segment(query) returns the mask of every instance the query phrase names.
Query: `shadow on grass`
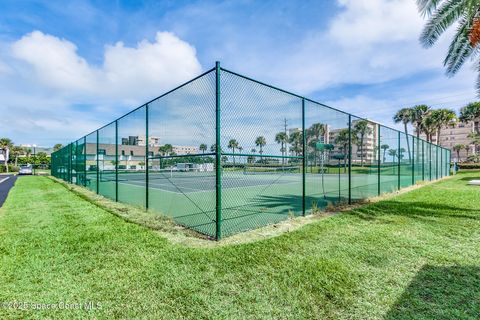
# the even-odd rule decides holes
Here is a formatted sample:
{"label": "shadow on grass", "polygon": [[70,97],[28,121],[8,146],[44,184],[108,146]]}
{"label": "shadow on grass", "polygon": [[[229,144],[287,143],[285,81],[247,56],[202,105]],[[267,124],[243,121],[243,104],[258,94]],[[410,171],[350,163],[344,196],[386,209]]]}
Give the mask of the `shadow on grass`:
{"label": "shadow on grass", "polygon": [[385,200],[380,202],[361,207],[344,213],[357,216],[360,218],[368,220],[373,220],[382,216],[391,215],[402,216],[415,219],[436,218],[454,218],[476,220],[480,220],[480,209],[471,209],[458,206],[451,206],[443,204],[436,204],[429,202],[412,201],[406,202],[401,202],[393,200]]}
{"label": "shadow on grass", "polygon": [[457,180],[464,181],[479,180],[480,178],[478,175],[474,175],[476,176],[468,176],[461,178],[460,178]]}
{"label": "shadow on grass", "polygon": [[417,274],[413,280],[395,304],[386,315],[384,319],[390,320],[407,319],[480,319],[480,268],[476,266],[458,266],[444,267],[425,265]]}

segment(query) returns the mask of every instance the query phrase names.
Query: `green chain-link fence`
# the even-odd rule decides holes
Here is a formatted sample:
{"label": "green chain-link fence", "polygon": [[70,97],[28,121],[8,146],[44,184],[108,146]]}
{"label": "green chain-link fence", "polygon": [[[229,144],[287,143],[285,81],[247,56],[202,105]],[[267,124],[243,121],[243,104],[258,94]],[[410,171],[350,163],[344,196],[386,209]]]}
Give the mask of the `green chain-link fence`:
{"label": "green chain-link fence", "polygon": [[216,239],[281,221],[293,216],[305,215],[329,205],[348,203],[398,190],[424,180],[433,180],[450,175],[450,151],[413,136],[352,115],[224,69],[217,63],[216,67],[194,79],[132,111],[124,116],[72,143],[52,154],[52,175],[68,182],[83,186],[112,200],[132,204],[170,216],[178,223]]}

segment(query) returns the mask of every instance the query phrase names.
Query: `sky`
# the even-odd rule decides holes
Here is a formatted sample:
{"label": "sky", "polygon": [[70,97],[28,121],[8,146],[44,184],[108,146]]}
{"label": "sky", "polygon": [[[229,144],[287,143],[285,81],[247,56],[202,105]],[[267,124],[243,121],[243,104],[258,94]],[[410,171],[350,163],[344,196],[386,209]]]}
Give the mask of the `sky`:
{"label": "sky", "polygon": [[16,144],[47,146],[72,141],[108,123],[140,105],[213,67],[217,60],[226,68],[351,113],[394,127],[402,128],[392,122],[392,115],[400,108],[421,104],[457,110],[469,102],[476,100],[474,85],[476,74],[470,62],[453,78],[446,77],[443,62],[453,30],[449,30],[432,49],[423,49],[418,39],[425,21],[418,13],[414,0],[251,1],[247,0],[225,1],[58,1],[0,0],[0,137],[10,137]]}

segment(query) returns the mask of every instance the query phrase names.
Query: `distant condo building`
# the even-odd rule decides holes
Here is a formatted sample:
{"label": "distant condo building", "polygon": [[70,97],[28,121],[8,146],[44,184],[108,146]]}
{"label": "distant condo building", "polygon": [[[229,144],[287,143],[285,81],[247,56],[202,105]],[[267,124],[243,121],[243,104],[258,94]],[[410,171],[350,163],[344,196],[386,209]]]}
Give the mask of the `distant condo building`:
{"label": "distant condo building", "polygon": [[[457,145],[466,145],[468,150],[462,149],[460,152],[460,157],[459,161],[464,161],[468,155],[471,155],[480,153],[480,150],[475,150],[475,146],[471,143],[471,139],[467,137],[471,133],[476,132],[480,132],[480,118],[479,120],[467,122],[468,123],[459,122],[454,125],[446,126],[442,127],[440,134],[439,145],[446,148],[450,149],[452,153],[452,160],[457,157],[457,152],[453,148]],[[437,138],[436,133],[432,138],[432,143],[437,144]],[[426,135],[422,133],[420,136],[422,139],[426,139]]]}

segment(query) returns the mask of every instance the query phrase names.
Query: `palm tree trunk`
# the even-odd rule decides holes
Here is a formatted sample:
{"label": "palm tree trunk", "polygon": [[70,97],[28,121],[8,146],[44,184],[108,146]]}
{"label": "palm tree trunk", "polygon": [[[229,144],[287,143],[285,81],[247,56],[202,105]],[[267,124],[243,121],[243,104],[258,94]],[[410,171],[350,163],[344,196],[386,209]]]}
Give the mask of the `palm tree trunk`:
{"label": "palm tree trunk", "polygon": [[364,137],[362,134],[361,139],[361,146],[360,144],[361,152],[361,167],[363,167],[363,147]]}
{"label": "palm tree trunk", "polygon": [[437,141],[437,146],[440,146],[440,132],[441,130],[440,127],[437,131],[437,140],[436,143]]}
{"label": "palm tree trunk", "polygon": [[408,136],[408,132],[407,123],[404,123],[404,127],[406,138],[407,144],[408,156],[410,160],[411,163],[412,161],[411,153],[410,149],[410,145]]}

